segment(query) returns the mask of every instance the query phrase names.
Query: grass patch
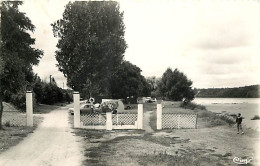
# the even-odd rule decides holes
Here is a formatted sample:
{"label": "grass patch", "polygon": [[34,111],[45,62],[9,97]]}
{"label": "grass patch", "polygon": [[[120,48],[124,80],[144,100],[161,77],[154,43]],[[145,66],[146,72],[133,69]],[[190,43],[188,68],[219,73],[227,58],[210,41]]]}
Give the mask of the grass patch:
{"label": "grass patch", "polygon": [[78,129],[74,129],[74,131],[72,133],[76,134],[78,136],[84,137],[84,139],[98,139],[103,137],[105,133],[103,130],[94,130]]}
{"label": "grass patch", "polygon": [[30,133],[33,133],[33,130],[36,128],[34,127],[5,127],[4,130],[0,130],[0,153],[8,149],[13,146],[17,145],[20,141]]}
{"label": "grass patch", "polygon": [[252,119],[251,117],[251,120],[260,120],[260,116],[259,115],[255,115]]}
{"label": "grass patch", "polygon": [[[220,156],[221,158],[208,155],[206,157],[204,154],[191,149],[184,150],[182,149],[176,149],[168,150],[166,149],[172,145],[170,144],[179,144],[188,143],[189,141],[187,138],[186,140],[175,137],[156,136],[150,133],[148,134],[142,133],[136,136],[132,135],[121,136],[116,137],[113,139],[105,139],[110,133],[108,132],[92,130],[76,130],[76,134],[89,139],[85,139],[86,148],[85,151],[85,156],[88,158],[84,161],[83,165],[147,165],[174,165],[178,166],[199,165],[217,165],[221,166],[224,158],[231,155]],[[125,131],[116,131],[120,135],[120,133],[125,133]],[[221,161],[217,160],[220,159]]]}
{"label": "grass patch", "polygon": [[164,165],[181,166],[197,166],[201,165],[200,158],[199,160],[198,156],[195,157],[196,154],[187,155],[187,156],[170,155],[165,152],[164,153],[160,153],[152,155],[148,154],[140,156],[136,156],[140,159],[138,160],[140,165],[160,165]]}
{"label": "grass patch", "polygon": [[156,111],[153,111],[150,117],[150,119],[149,124],[151,128],[155,131],[157,130],[157,116]]}

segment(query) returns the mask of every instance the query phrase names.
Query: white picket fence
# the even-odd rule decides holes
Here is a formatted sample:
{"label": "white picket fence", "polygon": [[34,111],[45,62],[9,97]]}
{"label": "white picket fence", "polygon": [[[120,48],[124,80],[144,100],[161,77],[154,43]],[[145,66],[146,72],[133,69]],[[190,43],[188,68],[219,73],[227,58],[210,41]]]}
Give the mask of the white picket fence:
{"label": "white picket fence", "polygon": [[157,129],[159,130],[164,129],[168,129],[179,128],[177,129],[184,128],[197,128],[197,114],[190,114],[172,113],[163,113],[162,109],[162,105],[161,104],[157,104]]}
{"label": "white picket fence", "polygon": [[138,112],[136,113],[122,113],[112,114],[112,112],[103,113],[91,114],[80,114],[80,106],[79,108],[80,103],[79,98],[79,94],[78,92],[74,92],[74,126],[75,128],[96,129],[104,129],[108,130],[117,129],[143,129],[143,104],[138,104]]}

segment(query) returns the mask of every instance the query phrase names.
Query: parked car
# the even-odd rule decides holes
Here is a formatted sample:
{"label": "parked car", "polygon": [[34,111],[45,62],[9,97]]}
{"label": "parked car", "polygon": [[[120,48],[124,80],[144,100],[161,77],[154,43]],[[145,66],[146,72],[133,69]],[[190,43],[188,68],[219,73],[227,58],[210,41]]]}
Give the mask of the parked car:
{"label": "parked car", "polygon": [[150,103],[158,101],[155,99],[157,98],[146,97],[145,100],[146,103]]}
{"label": "parked car", "polygon": [[[92,103],[85,103],[87,104],[82,104],[80,107],[80,113],[82,114],[86,113],[90,113],[101,112],[101,108],[99,103],[97,103],[93,105],[90,104]],[[69,113],[72,115],[74,115],[74,108],[69,108]]]}

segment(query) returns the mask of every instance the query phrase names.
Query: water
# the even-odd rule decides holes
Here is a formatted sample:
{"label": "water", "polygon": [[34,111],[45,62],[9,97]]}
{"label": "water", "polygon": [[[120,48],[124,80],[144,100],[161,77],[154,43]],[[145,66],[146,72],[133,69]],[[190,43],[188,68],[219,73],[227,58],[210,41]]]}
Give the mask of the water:
{"label": "water", "polygon": [[244,116],[243,123],[244,127],[247,127],[255,129],[260,130],[260,120],[251,120],[255,115],[259,115],[260,117],[260,112],[259,108],[260,104],[260,98],[195,98],[193,102],[206,106],[207,110],[218,113],[223,113],[236,114],[241,113],[243,118]]}
{"label": "water", "polygon": [[192,100],[198,104],[206,105],[213,104],[234,104],[249,103],[253,103],[260,104],[260,98],[194,98],[196,99]]}

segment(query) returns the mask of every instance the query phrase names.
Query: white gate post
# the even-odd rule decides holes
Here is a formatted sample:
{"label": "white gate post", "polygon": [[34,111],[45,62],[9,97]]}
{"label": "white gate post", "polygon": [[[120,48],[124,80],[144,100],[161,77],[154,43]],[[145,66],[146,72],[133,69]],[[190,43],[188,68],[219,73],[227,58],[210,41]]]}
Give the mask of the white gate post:
{"label": "white gate post", "polygon": [[27,117],[26,125],[30,127],[33,127],[33,104],[32,97],[32,93],[31,91],[27,91],[26,94],[26,119]]}
{"label": "white gate post", "polygon": [[79,92],[74,92],[73,94],[74,110],[74,128],[80,128],[80,96]]}
{"label": "white gate post", "polygon": [[143,104],[138,104],[138,112],[137,123],[138,129],[143,129]]}
{"label": "white gate post", "polygon": [[161,130],[162,128],[162,104],[157,104],[157,130]]}
{"label": "white gate post", "polygon": [[106,112],[106,130],[112,130],[112,112]]}

